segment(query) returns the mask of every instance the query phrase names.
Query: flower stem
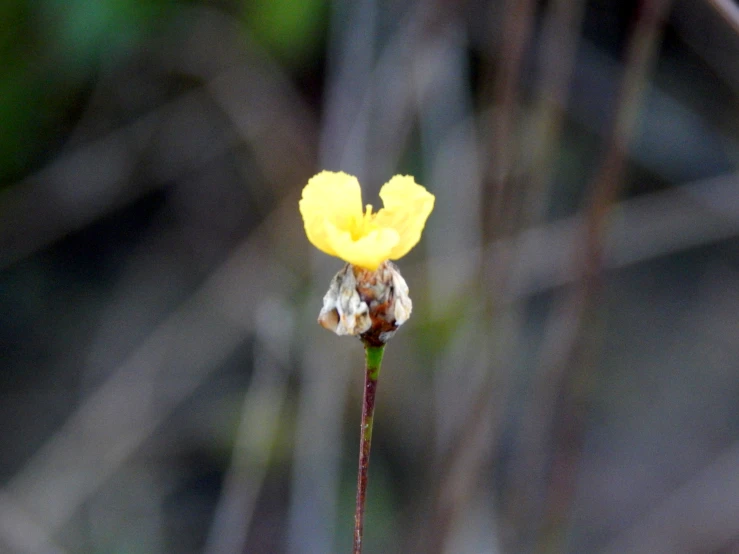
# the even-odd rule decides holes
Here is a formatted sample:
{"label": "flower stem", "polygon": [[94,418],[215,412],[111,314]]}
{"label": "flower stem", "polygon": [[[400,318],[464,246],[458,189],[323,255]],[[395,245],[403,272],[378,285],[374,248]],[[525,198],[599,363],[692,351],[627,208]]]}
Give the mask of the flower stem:
{"label": "flower stem", "polygon": [[375,346],[365,343],[365,354],[366,360],[362,415],[361,419],[359,461],[354,532],[354,539],[353,554],[361,554],[363,537],[364,516],[370,452],[377,384],[385,345]]}

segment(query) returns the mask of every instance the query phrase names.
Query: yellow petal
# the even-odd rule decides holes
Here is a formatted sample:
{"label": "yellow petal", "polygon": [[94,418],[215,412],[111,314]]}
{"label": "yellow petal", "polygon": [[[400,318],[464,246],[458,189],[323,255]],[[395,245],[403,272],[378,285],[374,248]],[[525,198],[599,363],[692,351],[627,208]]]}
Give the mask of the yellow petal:
{"label": "yellow petal", "polygon": [[399,239],[390,252],[388,258],[394,260],[403,256],[415,246],[419,241],[427,219],[433,209],[435,197],[422,186],[417,184],[411,176],[396,175],[387,183],[383,186],[379,194],[385,206],[376,215],[375,222],[379,227],[393,229],[398,233]]}
{"label": "yellow petal", "polygon": [[328,236],[325,222],[330,222],[337,230],[349,231],[356,221],[361,221],[362,215],[362,203],[360,186],[356,178],[343,172],[323,171],[310,179],[303,191],[299,205],[300,212],[303,218],[306,234],[312,244],[327,254],[342,257],[334,249]]}
{"label": "yellow petal", "polygon": [[335,253],[334,255],[349,263],[374,271],[381,263],[389,258],[390,254],[400,238],[397,232],[392,229],[375,229],[354,241],[349,231],[339,229],[330,222],[325,221],[326,236],[331,248]]}

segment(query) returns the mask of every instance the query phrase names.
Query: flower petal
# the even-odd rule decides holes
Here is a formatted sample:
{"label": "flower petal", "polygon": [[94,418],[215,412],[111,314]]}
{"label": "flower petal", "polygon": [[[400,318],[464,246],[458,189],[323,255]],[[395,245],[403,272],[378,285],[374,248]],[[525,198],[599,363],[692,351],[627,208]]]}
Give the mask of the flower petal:
{"label": "flower petal", "polygon": [[326,220],[325,225],[326,236],[334,255],[347,262],[373,271],[377,269],[382,262],[388,259],[390,254],[400,239],[398,233],[392,229],[376,229],[361,237],[357,241],[353,240],[349,231],[339,229],[332,223]]}
{"label": "flower petal", "polygon": [[419,241],[427,219],[434,207],[435,197],[422,186],[416,183],[413,177],[397,175],[383,186],[379,194],[385,206],[377,213],[375,221],[379,227],[393,229],[399,234],[399,240],[389,253],[389,259],[395,260],[403,256],[415,246]]}
{"label": "flower petal", "polygon": [[323,171],[310,179],[308,183],[303,190],[299,206],[304,223],[306,234],[310,242],[320,250],[330,255],[342,257],[334,249],[327,234],[325,222],[330,222],[337,230],[350,230],[355,221],[360,221],[362,217],[362,203],[360,186],[356,178],[343,172]]}

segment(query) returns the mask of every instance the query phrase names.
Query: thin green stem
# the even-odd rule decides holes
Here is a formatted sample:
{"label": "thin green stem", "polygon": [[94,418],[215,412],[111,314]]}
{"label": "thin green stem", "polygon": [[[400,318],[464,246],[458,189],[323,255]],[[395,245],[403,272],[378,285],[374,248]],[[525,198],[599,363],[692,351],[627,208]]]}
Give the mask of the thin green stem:
{"label": "thin green stem", "polygon": [[376,389],[385,346],[371,346],[365,342],[365,357],[366,357],[364,390],[360,432],[360,442],[358,475],[354,535],[353,554],[361,554],[362,550],[364,516],[371,442],[374,414]]}

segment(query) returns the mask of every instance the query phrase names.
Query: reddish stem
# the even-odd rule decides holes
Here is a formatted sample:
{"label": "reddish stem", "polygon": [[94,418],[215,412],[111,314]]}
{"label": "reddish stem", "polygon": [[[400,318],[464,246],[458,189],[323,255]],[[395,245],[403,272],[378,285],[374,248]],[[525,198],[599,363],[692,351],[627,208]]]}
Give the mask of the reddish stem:
{"label": "reddish stem", "polygon": [[366,364],[360,434],[360,443],[358,476],[354,533],[353,554],[361,554],[362,550],[365,506],[367,488],[370,453],[376,393],[379,371],[385,346],[372,346],[365,344]]}

